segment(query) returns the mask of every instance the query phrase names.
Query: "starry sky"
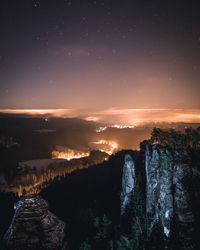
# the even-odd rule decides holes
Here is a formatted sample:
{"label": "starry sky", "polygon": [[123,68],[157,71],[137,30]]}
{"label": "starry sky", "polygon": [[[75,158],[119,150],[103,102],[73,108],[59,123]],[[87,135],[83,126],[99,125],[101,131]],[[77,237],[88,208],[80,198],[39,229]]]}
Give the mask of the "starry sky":
{"label": "starry sky", "polygon": [[200,109],[200,22],[198,1],[191,1],[111,0],[1,0],[0,9],[0,109],[78,109],[98,111],[104,109]]}

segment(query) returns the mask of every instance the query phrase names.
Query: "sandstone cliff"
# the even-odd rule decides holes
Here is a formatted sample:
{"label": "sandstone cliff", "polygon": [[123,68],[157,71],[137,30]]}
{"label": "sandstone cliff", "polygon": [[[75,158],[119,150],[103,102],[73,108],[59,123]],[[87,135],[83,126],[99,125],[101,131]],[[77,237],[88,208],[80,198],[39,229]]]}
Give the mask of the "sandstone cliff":
{"label": "sandstone cliff", "polygon": [[190,198],[187,189],[183,184],[184,178],[190,178],[192,169],[185,163],[181,159],[177,160],[179,156],[177,152],[170,152],[168,149],[160,147],[160,145],[152,145],[146,144],[146,151],[145,163],[146,173],[146,206],[147,228],[147,236],[150,238],[155,227],[161,226],[163,232],[166,247],[169,247],[167,242],[171,242],[175,238],[177,243],[181,245],[181,249],[195,249],[195,245],[193,237],[194,233],[194,225],[195,221],[193,211],[192,211]]}
{"label": "sandstone cliff", "polygon": [[[145,168],[146,182],[142,184],[145,186],[144,196],[145,210],[145,229],[142,237],[147,243],[148,249],[179,249],[188,250],[197,249],[197,239],[195,238],[198,232],[195,232],[195,213],[192,204],[191,194],[187,185],[185,185],[185,181],[191,183],[194,175],[199,176],[197,172],[185,159],[187,152],[184,153],[184,157],[175,151],[157,144],[152,145],[151,143],[146,142],[142,151],[144,160],[142,164],[144,164]],[[122,195],[121,214],[123,215],[126,204],[130,204],[131,200],[131,195],[136,196],[136,183],[140,183],[140,189],[142,189],[140,181],[134,171],[138,166],[134,164],[134,160],[127,162],[128,157],[126,154],[125,159],[124,170],[122,178]],[[132,210],[137,205],[132,203]]]}
{"label": "sandstone cliff", "polygon": [[135,164],[130,154],[126,154],[125,157],[125,161],[123,170],[122,183],[121,201],[121,214],[124,214],[125,210],[127,206],[130,202],[130,196],[135,186]]}

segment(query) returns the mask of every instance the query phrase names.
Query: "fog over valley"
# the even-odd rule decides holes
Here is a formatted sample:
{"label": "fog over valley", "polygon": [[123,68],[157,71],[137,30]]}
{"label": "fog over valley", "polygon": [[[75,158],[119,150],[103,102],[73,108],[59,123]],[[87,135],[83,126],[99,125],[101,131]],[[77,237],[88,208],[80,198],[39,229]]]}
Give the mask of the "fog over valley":
{"label": "fog over valley", "polygon": [[184,130],[187,126],[197,127],[198,123],[168,123],[164,122],[156,123],[149,122],[136,125],[123,125],[90,121],[78,118],[62,118],[48,115],[44,114],[1,114],[0,119],[0,127],[1,135],[0,139],[1,155],[0,170],[1,182],[0,187],[1,191],[13,192],[20,196],[31,193],[38,193],[43,188],[50,184],[54,179],[64,177],[75,170],[87,168],[89,166],[108,160],[110,156],[121,150],[139,150],[141,141],[149,139],[153,127],[156,125],[163,128],[167,128],[172,127],[178,130]]}

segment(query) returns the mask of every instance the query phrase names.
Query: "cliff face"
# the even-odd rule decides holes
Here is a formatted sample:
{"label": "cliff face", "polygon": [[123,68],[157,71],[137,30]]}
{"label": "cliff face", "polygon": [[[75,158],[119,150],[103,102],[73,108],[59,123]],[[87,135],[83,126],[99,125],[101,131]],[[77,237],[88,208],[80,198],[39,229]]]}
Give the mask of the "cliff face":
{"label": "cliff face", "polygon": [[173,201],[173,169],[172,156],[170,152],[166,150],[160,149],[155,145],[150,150],[150,146],[146,145],[146,159],[145,163],[146,175],[146,206],[147,222],[148,220],[147,227],[147,234],[148,238],[151,235],[153,228],[160,218],[162,224],[163,232],[166,237],[170,237],[171,227],[171,222],[174,210]]}
{"label": "cliff face", "polygon": [[[197,172],[193,168],[180,157],[179,153],[175,151],[171,151],[157,144],[152,145],[148,143],[145,143],[141,151],[142,155],[142,165],[145,165],[146,184],[138,179],[142,177],[135,174],[135,169],[141,172],[141,166],[135,165],[133,159],[127,155],[125,157],[125,161],[122,179],[121,210],[122,215],[126,212],[125,207],[130,203],[131,195],[135,196],[137,192],[135,189],[139,185],[139,189],[142,190],[141,183],[146,187],[143,195],[146,206],[144,214],[146,223],[142,238],[146,240],[149,249],[188,249],[197,249],[195,235],[195,214],[192,207],[191,194],[188,190],[188,186],[184,184],[186,179],[188,183],[192,182],[193,173]],[[132,203],[132,209],[138,205]],[[130,237],[135,237],[134,235]]]}
{"label": "cliff face", "polygon": [[180,249],[195,249],[194,237],[194,223],[195,221],[188,192],[186,188],[183,184],[183,180],[186,178],[190,178],[192,169],[186,164],[180,160],[176,161],[178,155],[177,151],[172,153],[168,150],[157,145],[150,146],[152,145],[147,144],[146,147],[145,163],[146,175],[146,207],[147,229],[147,237],[150,238],[155,227],[161,228],[164,238],[165,244],[165,248],[168,248],[168,244],[173,245],[173,240],[176,239],[176,244],[179,244]]}
{"label": "cliff face", "polygon": [[48,210],[48,203],[39,196],[35,195],[30,195],[19,200],[16,205],[16,209],[10,226],[4,237],[4,248],[9,250],[18,249],[51,249],[66,250],[65,233],[65,226],[64,222],[60,221],[57,217]]}
{"label": "cliff face", "polygon": [[121,214],[123,215],[127,206],[130,202],[131,195],[134,189],[135,185],[135,164],[133,159],[130,154],[126,154],[125,157],[125,162],[123,170],[122,183],[121,201]]}
{"label": "cliff face", "polygon": [[190,177],[192,173],[193,170],[188,167],[187,164],[181,163],[179,164],[175,164],[174,169],[173,183],[175,187],[174,190],[174,206],[177,226],[178,230],[177,235],[179,239],[179,243],[182,249],[196,249],[194,240],[195,220],[194,214],[192,208],[191,200],[188,192],[186,188],[183,184],[183,179],[188,178],[191,182],[192,180]]}

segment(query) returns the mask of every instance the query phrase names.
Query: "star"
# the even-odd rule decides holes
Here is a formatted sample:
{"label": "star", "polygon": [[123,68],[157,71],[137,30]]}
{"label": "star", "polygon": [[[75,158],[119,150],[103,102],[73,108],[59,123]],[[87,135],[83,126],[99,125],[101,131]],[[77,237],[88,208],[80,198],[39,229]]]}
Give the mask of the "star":
{"label": "star", "polygon": [[33,5],[35,8],[39,7],[39,3],[36,1],[34,1]]}

